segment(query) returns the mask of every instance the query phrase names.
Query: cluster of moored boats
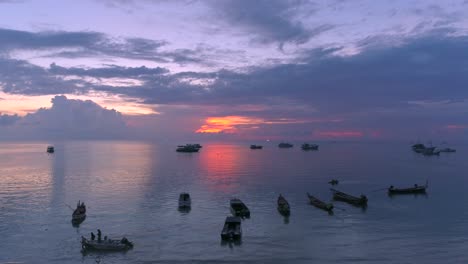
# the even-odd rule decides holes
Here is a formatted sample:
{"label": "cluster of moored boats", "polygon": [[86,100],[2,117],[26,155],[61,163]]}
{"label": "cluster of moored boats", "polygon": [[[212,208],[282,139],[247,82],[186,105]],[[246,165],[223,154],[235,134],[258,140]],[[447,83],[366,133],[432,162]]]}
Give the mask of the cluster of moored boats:
{"label": "cluster of moored boats", "polygon": [[[242,230],[241,226],[243,218],[250,218],[250,211],[244,202],[237,198],[230,199],[230,209],[232,216],[227,216],[221,231],[221,237],[222,241],[240,241],[242,237]],[[83,250],[116,251],[124,251],[133,248],[133,243],[126,238],[116,239],[101,238],[100,230],[98,230],[98,237],[97,241],[92,233],[90,240],[82,236],[81,245]],[[350,205],[366,208],[369,199],[364,195],[355,196],[338,190],[334,188],[330,188],[333,195],[333,200],[349,203]],[[425,193],[428,186],[427,181],[426,184],[421,186],[415,185],[411,187],[403,188],[397,188],[392,185],[387,189],[388,195],[403,194],[412,194]],[[307,196],[310,204],[331,214],[334,208],[333,203],[325,202],[307,192]],[[86,207],[84,203],[79,201],[76,208],[73,212],[72,217],[72,223],[77,226],[84,221],[86,217]],[[280,194],[277,199],[277,211],[287,219],[291,213],[291,208],[288,202],[284,196]],[[179,195],[178,204],[179,210],[188,211],[191,209],[191,198],[189,193],[184,192]],[[335,179],[328,182],[333,185],[338,185],[338,180]]]}
{"label": "cluster of moored boats", "polygon": [[419,143],[412,145],[412,149],[414,152],[422,154],[426,156],[439,155],[441,154],[439,153],[445,152],[449,153],[456,152],[456,150],[448,147],[444,148],[433,147],[433,146],[428,147],[423,144]]}

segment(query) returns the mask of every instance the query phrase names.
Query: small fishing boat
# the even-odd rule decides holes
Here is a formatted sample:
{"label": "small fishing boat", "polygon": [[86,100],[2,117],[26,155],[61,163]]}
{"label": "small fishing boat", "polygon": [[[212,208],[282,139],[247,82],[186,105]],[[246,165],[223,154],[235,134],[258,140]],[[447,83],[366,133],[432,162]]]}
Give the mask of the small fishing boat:
{"label": "small fishing boat", "polygon": [[330,212],[332,211],[333,207],[334,207],[332,203],[326,203],[307,193],[310,203],[316,207],[327,211]]}
{"label": "small fishing boat", "polygon": [[303,143],[301,147],[302,149],[303,150],[318,150],[319,146],[316,144],[312,144],[304,143],[304,145]]}
{"label": "small fishing boat", "polygon": [[190,208],[191,206],[191,199],[189,194],[187,193],[181,193],[179,196],[179,202],[178,200],[179,208]]}
{"label": "small fishing boat", "polygon": [[248,208],[240,199],[235,198],[230,200],[230,207],[231,211],[234,216],[247,217],[247,218],[250,217],[250,211]]}
{"label": "small fishing boat", "polygon": [[76,209],[73,211],[72,216],[72,223],[75,224],[79,224],[85,220],[86,216],[86,207],[84,203],[85,202],[80,202],[79,200]]}
{"label": "small fishing boat", "polygon": [[340,182],[336,179],[332,179],[332,180],[328,182],[328,183],[332,185],[336,185]]}
{"label": "small fishing boat", "polygon": [[280,213],[281,214],[285,216],[289,216],[290,214],[290,208],[289,204],[285,198],[280,194],[277,200],[277,208]]}
{"label": "small fishing boat", "polygon": [[133,243],[129,241],[128,240],[128,239],[124,237],[121,239],[106,239],[98,241],[99,240],[89,240],[82,236],[82,240],[81,242],[83,251],[84,250],[109,251],[125,251],[130,249],[133,248]]}
{"label": "small fishing boat", "polygon": [[242,233],[241,225],[241,221],[240,217],[236,217],[228,216],[226,218],[224,226],[221,232],[221,236],[222,240],[237,240],[241,239]]}
{"label": "small fishing boat", "polygon": [[188,145],[181,145],[177,147],[176,151],[179,152],[188,152],[186,153],[198,152],[200,148],[190,144],[186,144]]}
{"label": "small fishing boat", "polygon": [[264,146],[258,145],[250,145],[250,149],[262,149],[263,147]]}
{"label": "small fishing boat", "polygon": [[283,143],[279,143],[278,147],[281,148],[292,148],[293,146],[293,144],[282,142]]}
{"label": "small fishing boat", "polygon": [[404,188],[395,188],[393,185],[388,188],[388,194],[392,195],[395,194],[412,194],[425,193],[428,186],[428,184],[426,181],[426,185],[421,186],[416,184],[415,183],[414,187]]}
{"label": "small fishing boat", "polygon": [[55,151],[53,146],[48,146],[46,150],[47,153],[54,153],[54,151]]}
{"label": "small fishing boat", "polygon": [[334,200],[344,201],[345,202],[355,205],[362,206],[366,206],[367,204],[368,199],[367,198],[365,195],[360,195],[360,197],[356,197],[337,190],[332,188],[330,189],[333,193],[333,196]]}

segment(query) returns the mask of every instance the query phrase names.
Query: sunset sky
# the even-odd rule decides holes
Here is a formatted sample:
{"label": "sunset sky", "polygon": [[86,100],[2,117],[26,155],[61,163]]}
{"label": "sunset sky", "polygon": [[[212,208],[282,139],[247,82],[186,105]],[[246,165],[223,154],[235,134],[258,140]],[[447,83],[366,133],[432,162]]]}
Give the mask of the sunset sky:
{"label": "sunset sky", "polygon": [[80,1],[16,0],[0,0],[0,139],[91,139],[220,140],[383,140],[390,139],[413,140],[421,139],[450,140],[468,139],[468,1],[386,1],[224,0],[159,0],[86,0]]}

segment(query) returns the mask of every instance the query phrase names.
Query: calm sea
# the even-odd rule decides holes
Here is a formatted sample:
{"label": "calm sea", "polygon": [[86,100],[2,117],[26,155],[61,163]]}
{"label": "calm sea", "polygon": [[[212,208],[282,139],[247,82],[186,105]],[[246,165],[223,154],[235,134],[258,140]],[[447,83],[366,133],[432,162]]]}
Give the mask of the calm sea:
{"label": "calm sea", "polygon": [[[236,263],[468,263],[468,165],[466,144],[457,146],[457,153],[447,153],[437,157],[425,157],[411,152],[409,143],[321,143],[319,151],[303,152],[297,145],[290,149],[280,149],[273,143],[265,144],[264,150],[250,150],[248,145],[205,144],[199,153],[177,153],[174,146],[139,142],[93,141],[67,142],[0,143],[0,263]],[[335,177],[341,181],[335,188],[357,195],[364,193],[370,198],[367,211],[337,201],[334,215],[330,215],[308,204],[306,192],[328,201],[332,198],[327,182]],[[238,197],[251,209],[251,218],[242,221],[243,237],[241,245],[221,244],[220,234],[225,218],[229,213],[229,198]],[[124,236],[135,243],[135,248],[125,253],[81,253],[80,238],[99,228],[106,236],[118,238]],[[427,195],[410,195],[390,197],[381,189],[392,185],[405,187],[416,183],[424,184],[427,179],[429,183]],[[71,225],[71,209],[79,199],[88,205],[87,219],[77,228]],[[276,210],[276,199],[280,193],[288,199],[292,212],[288,220],[283,217]],[[177,207],[178,194],[182,192],[190,192],[192,199],[191,212],[178,212]],[[45,150],[48,144],[54,144],[56,153],[49,156]]]}

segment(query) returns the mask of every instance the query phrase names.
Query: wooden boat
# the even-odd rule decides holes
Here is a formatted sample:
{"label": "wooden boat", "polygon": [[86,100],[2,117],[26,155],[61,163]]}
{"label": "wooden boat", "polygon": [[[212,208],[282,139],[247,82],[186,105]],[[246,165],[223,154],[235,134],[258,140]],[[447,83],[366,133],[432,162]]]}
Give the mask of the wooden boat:
{"label": "wooden boat", "polygon": [[280,194],[277,200],[277,208],[279,212],[283,215],[287,216],[290,215],[290,208],[289,204],[285,198]]}
{"label": "wooden boat", "polygon": [[282,142],[283,143],[279,143],[278,147],[281,148],[292,148],[293,146],[293,144]]}
{"label": "wooden boat", "polygon": [[52,146],[48,146],[46,151],[48,152],[46,153],[54,153],[54,147]]}
{"label": "wooden boat", "polygon": [[200,148],[190,144],[186,144],[188,145],[181,145],[177,147],[176,151],[179,152],[186,152],[188,153],[197,152],[201,149]]}
{"label": "wooden boat", "polygon": [[234,216],[246,217],[250,217],[250,212],[248,208],[240,199],[235,198],[230,200],[230,207],[231,211]]}
{"label": "wooden boat", "polygon": [[242,233],[241,225],[241,221],[240,217],[236,217],[228,216],[226,218],[224,226],[221,232],[221,236],[222,240],[237,240],[241,239]]}
{"label": "wooden boat", "polygon": [[333,198],[336,200],[342,201],[355,205],[363,206],[367,205],[367,201],[368,201],[367,197],[364,195],[359,196],[361,197],[356,197],[337,190],[332,188],[330,189],[333,193]]}
{"label": "wooden boat", "polygon": [[187,193],[182,193],[179,195],[179,199],[178,204],[179,202],[179,208],[190,208],[191,206],[191,199],[189,194]]}
{"label": "wooden boat", "polygon": [[250,145],[250,149],[262,149],[263,147],[264,146],[258,145]]}
{"label": "wooden boat", "polygon": [[72,223],[75,224],[79,224],[84,221],[84,220],[86,217],[86,207],[83,201],[81,204],[80,201],[79,201],[75,210],[73,211],[72,216]]}
{"label": "wooden boat", "polygon": [[326,203],[307,193],[310,203],[316,207],[327,211],[331,212],[333,208],[334,207],[332,203]]}
{"label": "wooden boat", "polygon": [[426,181],[426,185],[422,186],[415,184],[414,187],[404,188],[395,188],[393,185],[388,188],[388,194],[392,195],[395,194],[412,194],[425,193],[428,186],[428,184]]}
{"label": "wooden boat", "polygon": [[125,251],[130,249],[133,248],[133,243],[129,241],[128,240],[128,239],[124,237],[121,239],[110,239],[98,241],[99,240],[89,240],[82,236],[82,240],[81,242],[83,251],[84,250],[109,251]]}
{"label": "wooden boat", "polygon": [[336,185],[340,182],[336,179],[332,179],[332,180],[328,182],[328,183],[332,185]]}
{"label": "wooden boat", "polygon": [[301,147],[302,149],[303,150],[318,150],[319,146],[315,144],[311,144],[305,143],[304,144],[303,143]]}

